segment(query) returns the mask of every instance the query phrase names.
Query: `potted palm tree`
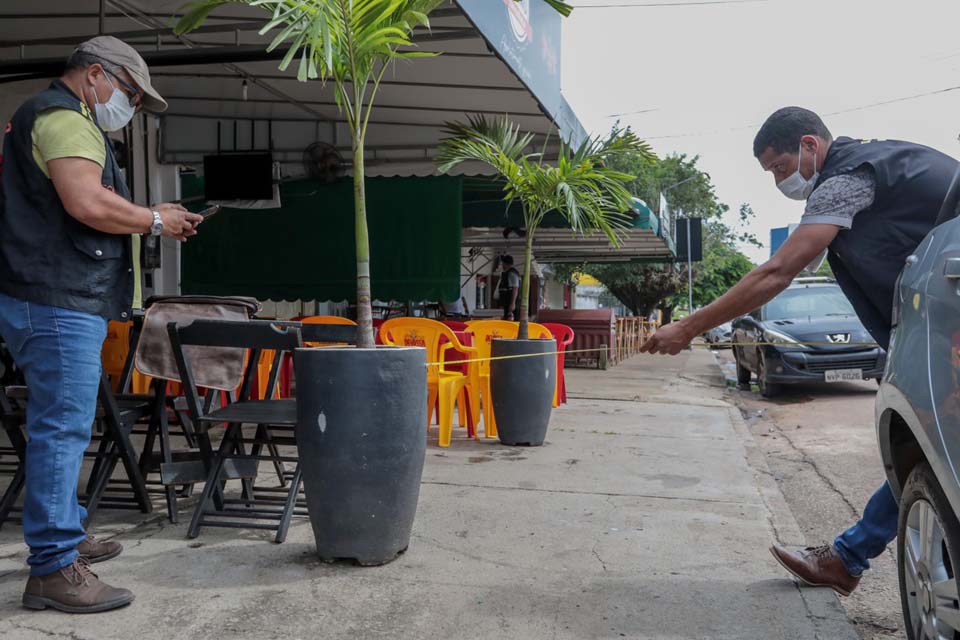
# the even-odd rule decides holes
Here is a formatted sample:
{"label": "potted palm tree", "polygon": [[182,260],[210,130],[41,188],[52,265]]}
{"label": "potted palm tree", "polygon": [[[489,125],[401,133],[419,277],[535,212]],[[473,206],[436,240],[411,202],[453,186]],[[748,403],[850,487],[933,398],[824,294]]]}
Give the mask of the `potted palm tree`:
{"label": "potted palm tree", "polygon": [[[382,78],[395,61],[433,55],[411,49],[413,30],[429,26],[428,14],[445,0],[201,0],[187,4],[175,32],[185,33],[199,27],[219,6],[234,3],[258,7],[267,13],[261,34],[277,33],[268,48],[288,47],[280,66],[283,71],[297,60],[299,81],[333,82],[338,107],[348,123],[352,143],[357,267],[357,348],[302,349],[294,356],[298,386],[298,413],[297,438],[308,508],[321,559],[349,558],[371,566],[391,561],[407,548],[417,505],[426,445],[426,360],[423,348],[376,349],[372,322],[369,239],[367,226],[364,170],[367,127]],[[543,0],[566,16],[573,8],[561,0]]]}
{"label": "potted palm tree", "polygon": [[529,133],[524,134],[506,117],[490,120],[482,116],[473,116],[465,123],[448,124],[447,136],[441,143],[437,161],[442,172],[447,172],[464,162],[473,161],[487,164],[504,183],[504,200],[521,204],[526,232],[518,338],[514,340],[494,340],[492,347],[491,382],[493,405],[499,439],[505,444],[543,444],[549,422],[556,379],[556,358],[548,356],[556,351],[555,341],[529,340],[529,296],[533,247],[537,229],[548,213],[555,212],[563,216],[575,234],[603,233],[614,246],[619,243],[618,231],[627,226],[632,197],[625,184],[634,177],[608,167],[606,162],[621,154],[653,158],[650,148],[630,130],[614,129],[607,138],[590,138],[577,146],[561,141],[557,158],[550,158],[542,151],[530,150],[535,137]]}

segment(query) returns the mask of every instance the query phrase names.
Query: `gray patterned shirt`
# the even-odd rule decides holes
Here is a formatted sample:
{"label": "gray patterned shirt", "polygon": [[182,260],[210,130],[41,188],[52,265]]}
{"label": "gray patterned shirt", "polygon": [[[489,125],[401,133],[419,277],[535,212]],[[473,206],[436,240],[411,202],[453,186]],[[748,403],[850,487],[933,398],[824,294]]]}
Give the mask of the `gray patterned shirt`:
{"label": "gray patterned shirt", "polygon": [[[829,178],[813,191],[807,201],[804,213],[799,224],[832,224],[844,229],[850,229],[855,216],[872,205],[875,197],[875,178],[872,168],[864,166],[850,173]],[[827,254],[825,250],[807,266],[806,271],[815,273],[820,267]]]}
{"label": "gray patterned shirt", "polygon": [[873,203],[875,195],[875,178],[872,170],[868,165],[849,173],[829,178],[813,191],[807,201],[800,224],[831,224],[846,229],[850,228],[856,214],[870,207]]}

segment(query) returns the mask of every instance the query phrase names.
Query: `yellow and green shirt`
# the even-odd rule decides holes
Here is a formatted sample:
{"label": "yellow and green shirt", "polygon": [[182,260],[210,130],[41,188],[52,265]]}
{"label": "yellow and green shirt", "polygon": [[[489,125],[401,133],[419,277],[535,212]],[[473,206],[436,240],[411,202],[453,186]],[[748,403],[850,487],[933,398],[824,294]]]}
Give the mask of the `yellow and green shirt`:
{"label": "yellow and green shirt", "polygon": [[[86,104],[81,102],[82,113],[62,108],[51,109],[38,115],[32,131],[33,157],[40,170],[49,178],[48,162],[59,158],[76,157],[84,158],[95,162],[103,168],[106,163],[106,149],[103,135],[97,126]],[[132,237],[132,258],[134,273],[134,283],[133,308],[138,309],[142,307],[141,273],[139,256],[140,252],[140,236],[135,233]]]}

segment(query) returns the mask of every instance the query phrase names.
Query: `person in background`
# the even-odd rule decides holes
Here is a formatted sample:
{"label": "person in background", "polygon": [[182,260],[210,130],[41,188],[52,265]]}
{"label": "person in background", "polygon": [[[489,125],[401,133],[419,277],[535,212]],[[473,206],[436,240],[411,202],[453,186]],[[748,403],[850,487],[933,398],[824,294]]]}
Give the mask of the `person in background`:
{"label": "person in background", "polygon": [[503,319],[513,321],[519,320],[519,294],[521,283],[521,275],[514,266],[514,258],[510,255],[503,255],[500,260],[502,271],[498,287],[499,302],[503,310]]}
{"label": "person in background", "polygon": [[94,613],[130,604],[134,597],[129,590],[108,586],[90,570],[90,563],[112,559],[123,551],[119,543],[98,541],[84,531],[86,513],[77,500],[79,474],[95,416],[101,372],[101,350],[109,319],[130,320],[135,293],[135,253],[131,236],[142,234],[170,236],[183,241],[194,235],[202,217],[171,203],[147,207],[132,204],[106,132],[124,129],[139,109],[162,112],[167,104],[152,86],[147,65],[135,49],[115,38],[103,35],[82,43],[67,60],[65,73],[45,90],[21,105],[5,129],[0,183],[0,334],[28,386],[26,476],[23,512],[23,535],[29,548],[30,576],[21,602],[30,609],[52,608],[71,613]]}
{"label": "person in background", "polygon": [[[788,287],[801,271],[827,257],[841,289],[852,304],[860,321],[881,347],[889,348],[896,281],[907,260],[937,223],[943,201],[960,166],[955,159],[928,147],[904,141],[834,138],[817,113],[797,107],[786,107],[770,115],[754,139],[753,152],[763,170],[770,172],[783,196],[807,202],[798,228],[769,261],[753,270],[728,292],[696,313],[659,329],[640,351],[676,355],[699,334],[757,309]],[[888,483],[884,482],[868,501],[860,520],[826,545],[792,550],[776,544],[769,550],[786,570],[808,585],[829,587],[847,597],[859,584],[862,574],[898,534],[898,503]]]}

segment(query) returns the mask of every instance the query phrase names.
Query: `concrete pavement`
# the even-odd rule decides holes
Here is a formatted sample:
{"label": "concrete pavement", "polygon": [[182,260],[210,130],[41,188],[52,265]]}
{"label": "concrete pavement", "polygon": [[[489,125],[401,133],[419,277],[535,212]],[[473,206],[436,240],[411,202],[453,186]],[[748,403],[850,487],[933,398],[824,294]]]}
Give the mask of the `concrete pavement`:
{"label": "concrete pavement", "polygon": [[[728,377],[727,398],[740,407],[749,429],[764,452],[769,466],[808,543],[813,546],[828,542],[858,519],[868,499],[885,478],[876,436],[874,408],[878,386],[873,382],[791,385],[775,400],[765,400],[755,391],[740,391],[729,385],[735,373],[731,352],[725,350],[715,352]],[[871,567],[852,596],[841,601],[863,640],[902,640],[906,638],[901,608],[895,544],[891,544],[883,555],[871,561]]]}
{"label": "concrete pavement", "polygon": [[295,520],[286,543],[276,546],[262,532],[205,528],[197,540],[185,540],[185,524],[173,526],[159,518],[99,519],[127,548],[121,558],[96,566],[103,579],[134,589],[139,599],[125,610],[88,617],[20,610],[26,554],[15,526],[0,530],[0,638],[144,639],[271,638],[621,638],[852,639],[857,637],[831,591],[798,588],[766,552],[773,539],[799,543],[803,539],[737,410],[723,401],[722,377],[709,352],[696,350],[676,358],[637,357],[608,371],[569,370],[570,403],[556,411],[545,447],[508,449],[492,441],[473,442],[458,432],[450,449],[438,450],[433,429],[413,539],[409,551],[397,561],[380,569],[322,564],[314,557],[309,524]]}

